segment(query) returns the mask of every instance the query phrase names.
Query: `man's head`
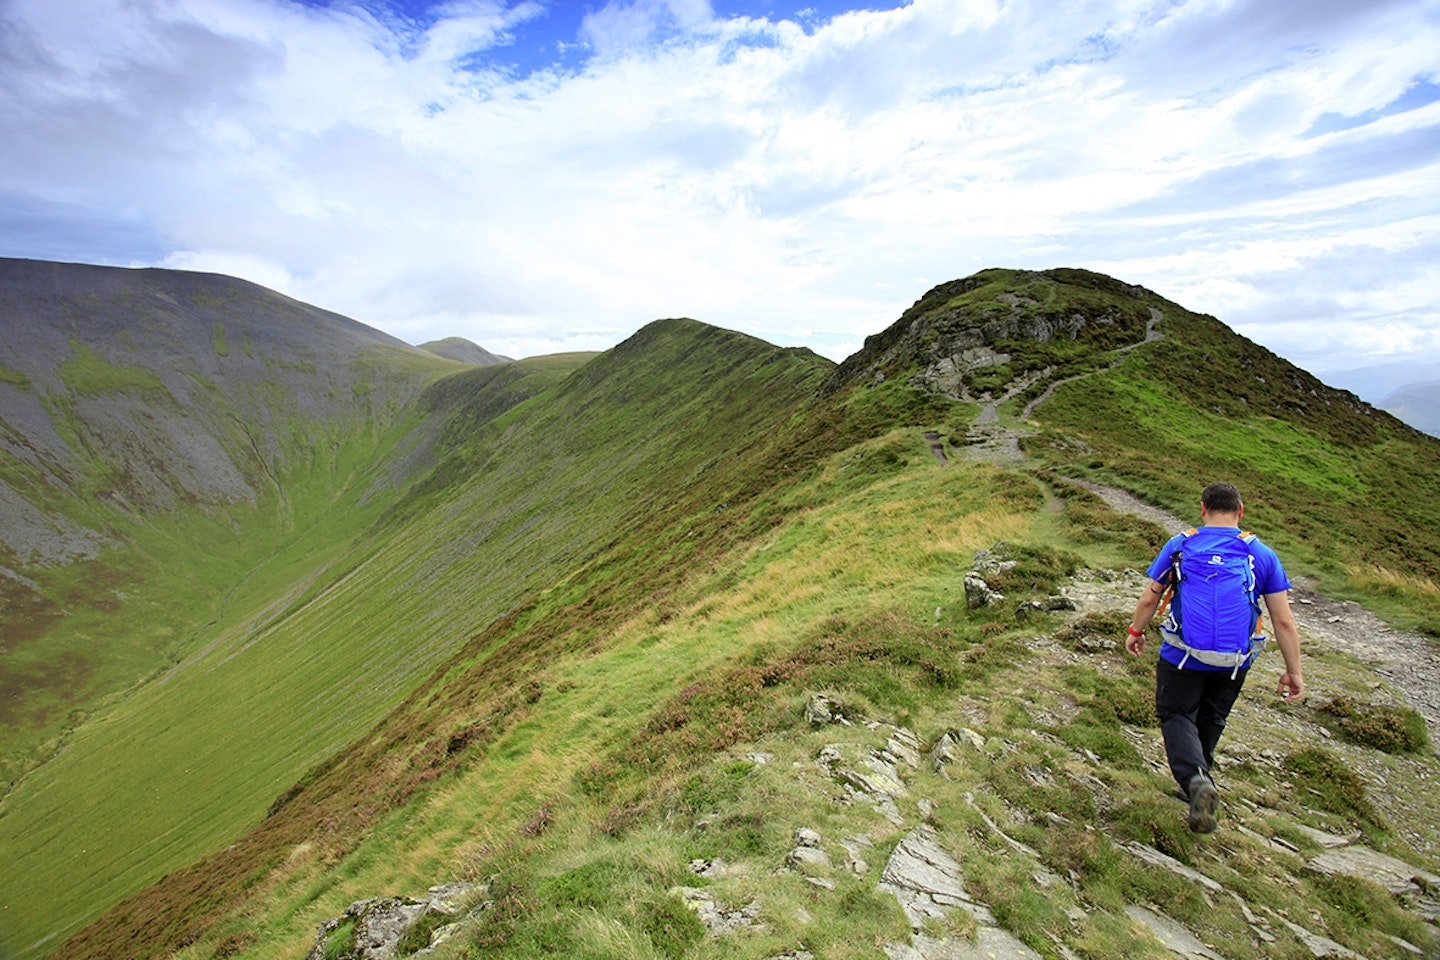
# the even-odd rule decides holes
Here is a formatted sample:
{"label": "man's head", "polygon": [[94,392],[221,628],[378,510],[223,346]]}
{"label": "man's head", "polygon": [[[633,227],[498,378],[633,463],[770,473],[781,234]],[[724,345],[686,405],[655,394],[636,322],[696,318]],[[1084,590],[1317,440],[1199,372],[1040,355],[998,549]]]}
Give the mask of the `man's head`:
{"label": "man's head", "polygon": [[1233,484],[1222,482],[1209,484],[1202,492],[1201,503],[1203,512],[1214,514],[1234,514],[1238,515],[1242,512],[1243,504],[1238,490]]}

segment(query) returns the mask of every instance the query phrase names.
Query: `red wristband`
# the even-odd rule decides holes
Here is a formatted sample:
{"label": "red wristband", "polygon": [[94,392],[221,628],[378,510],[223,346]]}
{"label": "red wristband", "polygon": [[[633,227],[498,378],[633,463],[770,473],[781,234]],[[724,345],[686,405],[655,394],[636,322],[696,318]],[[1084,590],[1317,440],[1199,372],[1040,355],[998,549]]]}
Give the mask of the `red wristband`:
{"label": "red wristband", "polygon": [[1145,635],[1143,630],[1137,631],[1133,625],[1127,625],[1127,633],[1134,638],[1139,638]]}

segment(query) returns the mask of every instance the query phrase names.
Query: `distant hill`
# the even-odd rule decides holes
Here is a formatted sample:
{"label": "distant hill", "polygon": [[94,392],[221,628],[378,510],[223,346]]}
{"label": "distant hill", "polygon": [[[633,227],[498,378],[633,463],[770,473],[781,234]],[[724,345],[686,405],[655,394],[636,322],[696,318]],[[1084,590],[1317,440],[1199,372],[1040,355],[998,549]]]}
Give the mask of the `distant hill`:
{"label": "distant hill", "polygon": [[[57,284],[39,300],[54,362],[0,360],[0,384],[51,418],[4,422],[0,476],[33,510],[94,534],[86,551],[3,556],[7,697],[29,698],[4,730],[9,791],[0,798],[0,954],[22,958],[354,956],[372,931],[361,908],[447,884],[456,913],[412,911],[402,954],[448,932],[435,957],[786,957],[1162,955],[1164,943],[1224,942],[1226,956],[1434,954],[1427,879],[1412,896],[1319,869],[1328,845],[1368,843],[1403,861],[1398,877],[1440,872],[1440,767],[1400,680],[1306,632],[1312,702],[1275,704],[1272,653],[1222,743],[1226,819],[1216,837],[1190,835],[1158,754],[1152,662],[1118,650],[1147,563],[1173,526],[1194,522],[1202,484],[1229,478],[1245,492],[1248,523],[1282,552],[1293,580],[1379,610],[1398,625],[1440,637],[1440,444],[1203,316],[1136,286],[1086,270],[990,270],[934,287],[842,364],[685,318],[654,321],[606,352],[473,366],[368,341],[364,330],[277,299],[284,321],[236,334],[225,285],[154,289],[129,272],[99,302]],[[228,500],[189,482],[195,450],[218,448],[255,496]],[[291,325],[322,341],[292,360],[256,341]],[[93,491],[172,491],[167,501],[86,507]],[[106,445],[90,397],[111,401],[128,441]],[[1331,621],[1359,621],[1360,607],[1335,604]],[[152,453],[146,404],[162,411]],[[170,302],[190,319],[150,322]],[[50,739],[24,732],[43,712]]]}
{"label": "distant hill", "polygon": [[510,358],[494,354],[469,340],[461,337],[449,337],[443,339],[420,344],[419,348],[441,357],[481,366],[514,361]]}
{"label": "distant hill", "polygon": [[1378,408],[1385,410],[1416,429],[1436,436],[1435,403],[1428,398],[1440,369],[1440,359],[1399,361],[1351,369],[1325,372],[1320,376],[1326,383],[1352,392]]}
{"label": "distant hill", "polygon": [[43,487],[51,493],[29,499],[31,508],[0,520],[0,541],[19,555],[64,559],[66,542],[43,537],[38,528],[71,529],[73,519],[47,514],[58,489],[80,502],[97,499],[122,512],[148,512],[187,503],[225,504],[256,501],[266,488],[284,488],[282,475],[299,457],[326,456],[315,447],[327,431],[387,421],[433,377],[456,368],[379,331],[233,278],[166,270],[134,270],[0,258],[0,386],[7,450],[24,469],[3,479],[11,500]]}
{"label": "distant hill", "polygon": [[1351,391],[1368,402],[1378,406],[1385,397],[1402,386],[1434,380],[1440,368],[1440,360],[1420,361],[1407,360],[1368,365],[1364,367],[1329,371],[1319,374],[1320,379],[1332,386]]}
{"label": "distant hill", "polygon": [[1378,406],[1414,427],[1433,436],[1440,437],[1440,379],[1404,386],[1387,395],[1379,401]]}

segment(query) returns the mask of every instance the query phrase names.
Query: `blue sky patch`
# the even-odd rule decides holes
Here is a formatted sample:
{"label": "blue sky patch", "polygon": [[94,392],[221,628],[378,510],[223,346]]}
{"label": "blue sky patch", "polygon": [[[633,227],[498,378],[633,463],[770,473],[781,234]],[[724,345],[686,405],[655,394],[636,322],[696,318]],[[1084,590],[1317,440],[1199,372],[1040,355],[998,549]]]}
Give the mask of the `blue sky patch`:
{"label": "blue sky patch", "polygon": [[1407,89],[1405,93],[1387,105],[1350,116],[1334,112],[1323,113],[1303,136],[1307,139],[1331,133],[1364,126],[1386,117],[1414,110],[1440,100],[1440,85],[1425,79],[1420,79]]}
{"label": "blue sky patch", "polygon": [[[457,64],[461,69],[477,71],[494,70],[519,79],[541,69],[569,73],[581,68],[593,53],[585,41],[582,29],[586,17],[607,10],[624,10],[637,6],[633,3],[593,3],[523,0],[519,3],[506,3],[505,10],[521,13],[529,6],[540,7],[540,13],[524,17],[507,30],[499,44],[470,54]],[[717,19],[745,18],[775,22],[792,21],[810,34],[844,13],[895,9],[907,5],[903,2],[842,2],[838,0],[718,0],[709,6]],[[420,33],[454,11],[455,3],[430,0],[291,0],[309,8],[340,10],[359,7],[385,23],[401,23]],[[662,20],[652,41],[662,43],[684,35],[673,16]],[[757,32],[750,46],[765,46],[770,42]]]}

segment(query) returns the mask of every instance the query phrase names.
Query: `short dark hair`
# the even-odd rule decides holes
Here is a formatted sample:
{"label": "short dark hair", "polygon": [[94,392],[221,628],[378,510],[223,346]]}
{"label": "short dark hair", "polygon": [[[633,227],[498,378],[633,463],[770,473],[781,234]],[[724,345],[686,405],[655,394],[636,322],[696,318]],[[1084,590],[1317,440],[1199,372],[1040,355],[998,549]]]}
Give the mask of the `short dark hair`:
{"label": "short dark hair", "polygon": [[1242,503],[1240,493],[1234,485],[1224,482],[1215,482],[1206,487],[1202,493],[1201,499],[1202,505],[1211,511],[1222,513],[1234,513],[1240,510]]}

